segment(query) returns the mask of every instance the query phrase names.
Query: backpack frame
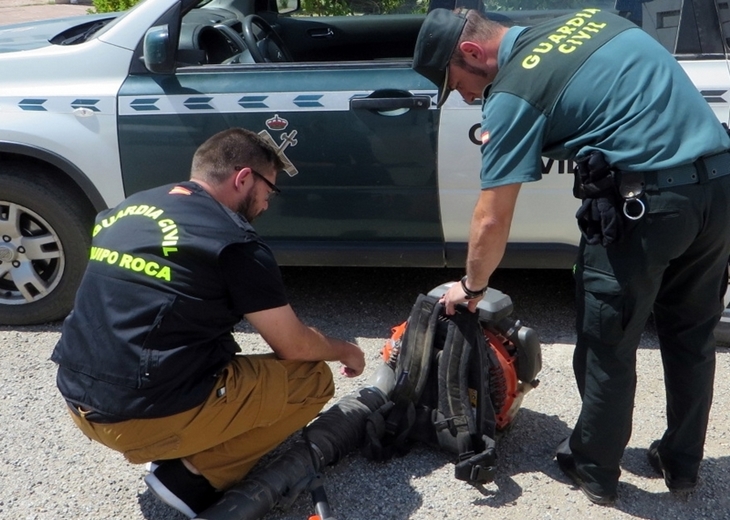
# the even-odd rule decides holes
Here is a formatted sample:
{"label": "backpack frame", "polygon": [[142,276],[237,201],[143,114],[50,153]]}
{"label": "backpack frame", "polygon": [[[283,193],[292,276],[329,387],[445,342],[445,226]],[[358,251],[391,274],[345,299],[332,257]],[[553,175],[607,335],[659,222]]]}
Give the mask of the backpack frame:
{"label": "backpack frame", "polygon": [[496,435],[510,426],[525,394],[540,382],[534,378],[541,368],[541,348],[535,332],[510,317],[513,309],[511,299],[505,294],[490,288],[478,305],[478,313],[471,313],[463,306],[457,306],[455,315],[447,316],[439,299],[449,287],[443,284],[425,295],[418,296],[407,321],[393,328],[393,334],[383,349],[384,360],[395,371],[395,386],[387,403],[371,415],[366,425],[366,441],[362,453],[373,460],[386,460],[392,456],[406,454],[413,441],[420,441],[456,456],[455,475],[457,479],[480,484],[493,480],[496,469]]}

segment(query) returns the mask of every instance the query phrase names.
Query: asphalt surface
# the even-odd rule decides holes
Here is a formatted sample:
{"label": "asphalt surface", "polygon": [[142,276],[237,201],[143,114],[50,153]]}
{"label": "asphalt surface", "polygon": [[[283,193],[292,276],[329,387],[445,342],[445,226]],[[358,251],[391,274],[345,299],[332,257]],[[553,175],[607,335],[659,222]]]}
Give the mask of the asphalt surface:
{"label": "asphalt surface", "polygon": [[[574,518],[675,520],[679,519],[730,519],[730,475],[729,442],[730,411],[725,404],[730,388],[730,352],[719,347],[715,405],[712,410],[699,489],[685,502],[672,497],[645,460],[645,448],[664,431],[664,394],[660,359],[655,332],[649,324],[638,352],[638,383],[633,434],[623,458],[619,498],[614,508],[592,505],[561,473],[552,457],[555,446],[568,434],[580,407],[571,369],[574,311],[573,282],[568,271],[498,271],[491,285],[512,296],[516,316],[538,332],[544,349],[540,387],[528,394],[513,426],[498,442],[499,462],[495,481],[478,489],[456,480],[449,456],[418,445],[407,456],[384,463],[373,463],[354,452],[324,472],[325,488],[338,520],[473,519],[570,519]],[[183,516],[159,502],[143,485],[144,467],[129,465],[119,454],[89,441],[74,427],[55,388],[55,367],[48,358],[60,334],[60,322],[43,326],[0,328],[0,519],[70,519],[181,520]],[[380,362],[379,353],[392,328],[406,318],[418,293],[460,276],[460,270],[285,268],[284,273],[292,305],[303,320],[329,334],[354,340],[364,349],[369,364],[363,377],[352,380],[336,375],[337,393],[332,402],[364,386]],[[273,510],[265,520],[302,520],[314,513],[310,498],[303,493],[288,510]],[[245,352],[264,352],[265,344],[243,323],[235,333]],[[287,442],[274,456],[290,446]]]}

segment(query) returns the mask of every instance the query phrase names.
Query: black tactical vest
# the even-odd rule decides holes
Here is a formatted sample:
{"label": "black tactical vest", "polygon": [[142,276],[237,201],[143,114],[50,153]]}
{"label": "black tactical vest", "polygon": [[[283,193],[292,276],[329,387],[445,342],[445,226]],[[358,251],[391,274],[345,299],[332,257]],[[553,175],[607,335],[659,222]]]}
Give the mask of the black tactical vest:
{"label": "black tactical vest", "polygon": [[57,384],[66,399],[94,410],[103,416],[100,421],[113,422],[130,418],[154,418],[179,413],[201,404],[212,390],[216,375],[232,358],[239,349],[232,335],[232,329],[243,317],[234,310],[218,268],[218,255],[229,244],[256,241],[265,249],[250,224],[214,200],[195,183],[188,182],[153,189],[133,195],[115,208],[102,213],[97,218],[88,267],[76,297],[74,310],[65,321],[62,336],[51,357],[59,366]]}

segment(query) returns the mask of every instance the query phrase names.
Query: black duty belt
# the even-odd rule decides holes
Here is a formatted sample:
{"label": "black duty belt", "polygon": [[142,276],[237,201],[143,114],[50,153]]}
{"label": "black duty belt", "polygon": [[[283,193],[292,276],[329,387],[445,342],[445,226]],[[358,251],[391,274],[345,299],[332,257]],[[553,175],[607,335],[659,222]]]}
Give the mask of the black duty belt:
{"label": "black duty belt", "polygon": [[601,245],[606,246],[620,242],[624,233],[624,221],[638,221],[645,215],[646,205],[642,198],[646,191],[696,184],[703,184],[730,174],[730,149],[719,153],[704,156],[691,163],[661,170],[632,172],[619,170],[610,166],[601,151],[595,151],[576,161],[574,195],[582,200],[582,204],[576,214],[579,227],[588,245]]}
{"label": "black duty belt", "polygon": [[695,162],[679,166],[656,171],[650,171],[644,172],[644,178],[646,185],[652,185],[660,188],[666,188],[708,182],[714,179],[730,174],[730,150],[716,154],[702,157]]}

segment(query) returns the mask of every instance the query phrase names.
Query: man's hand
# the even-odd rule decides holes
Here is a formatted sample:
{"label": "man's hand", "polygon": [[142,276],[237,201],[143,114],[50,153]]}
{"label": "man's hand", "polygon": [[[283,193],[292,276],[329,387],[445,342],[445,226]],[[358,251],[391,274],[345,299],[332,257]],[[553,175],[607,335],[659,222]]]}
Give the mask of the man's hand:
{"label": "man's hand", "polygon": [[459,304],[467,303],[467,307],[470,312],[475,312],[478,303],[483,297],[483,295],[472,299],[467,299],[466,294],[461,286],[461,283],[457,281],[453,283],[446,293],[441,297],[439,301],[444,304],[446,315],[453,315],[455,312],[455,306]]}
{"label": "man's hand", "polygon": [[357,345],[348,342],[342,341],[346,349],[346,355],[339,360],[343,365],[340,370],[341,374],[347,377],[356,377],[362,374],[365,367],[365,363],[364,352]]}
{"label": "man's hand", "polygon": [[289,304],[281,307],[244,315],[262,336],[278,357],[282,359],[308,361],[338,361],[342,363],[341,373],[347,377],[356,377],[363,373],[365,365],[364,353],[357,345],[343,340],[326,336],[315,328],[304,325],[295,314]]}

